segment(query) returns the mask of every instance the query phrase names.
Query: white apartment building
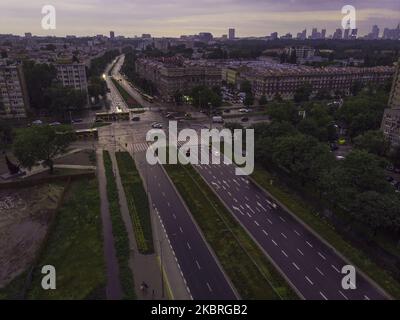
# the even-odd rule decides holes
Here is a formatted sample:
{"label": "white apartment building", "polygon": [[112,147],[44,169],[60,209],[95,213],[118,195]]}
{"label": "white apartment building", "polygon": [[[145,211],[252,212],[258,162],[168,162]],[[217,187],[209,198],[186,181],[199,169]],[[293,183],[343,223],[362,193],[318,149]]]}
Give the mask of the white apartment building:
{"label": "white apartment building", "polygon": [[73,63],[59,63],[55,65],[57,72],[57,79],[61,82],[64,87],[68,87],[87,92],[88,88],[86,73],[85,64]]}

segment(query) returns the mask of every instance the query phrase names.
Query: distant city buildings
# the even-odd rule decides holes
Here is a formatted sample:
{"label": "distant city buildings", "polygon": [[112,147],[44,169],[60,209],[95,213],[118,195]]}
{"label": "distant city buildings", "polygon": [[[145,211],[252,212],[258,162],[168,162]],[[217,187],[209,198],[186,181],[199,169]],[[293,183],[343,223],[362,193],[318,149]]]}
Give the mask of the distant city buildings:
{"label": "distant city buildings", "polygon": [[7,65],[0,60],[0,119],[17,119],[26,118],[29,107],[29,98],[28,100],[26,85],[21,65],[14,64],[12,65]]}
{"label": "distant city buildings", "polygon": [[230,40],[234,40],[235,38],[235,30],[234,28],[230,28],[229,31],[228,35],[229,39]]}
{"label": "distant city buildings", "polygon": [[382,122],[381,128],[385,135],[389,140],[393,146],[400,146],[400,61],[399,59],[393,81],[391,92],[389,98],[389,108],[385,110]]}
{"label": "distant city buildings", "polygon": [[306,40],[307,35],[307,31],[305,28],[302,32],[298,33],[296,38],[298,39],[296,40]]}
{"label": "distant city buildings", "polygon": [[397,27],[397,28],[394,29],[386,28],[384,30],[382,38],[386,40],[400,40],[400,22]]}
{"label": "distant city buildings", "polygon": [[115,37],[115,32],[114,31],[110,31],[110,38],[112,41]]}
{"label": "distant city buildings", "polygon": [[333,40],[338,40],[343,38],[343,34],[342,29],[338,28],[334,33],[332,37]]}

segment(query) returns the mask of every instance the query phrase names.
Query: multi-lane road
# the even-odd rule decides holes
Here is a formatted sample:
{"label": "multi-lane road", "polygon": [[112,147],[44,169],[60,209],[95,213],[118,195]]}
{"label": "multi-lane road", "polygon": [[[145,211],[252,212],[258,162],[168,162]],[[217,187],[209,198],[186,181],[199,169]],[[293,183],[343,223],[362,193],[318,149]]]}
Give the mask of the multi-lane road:
{"label": "multi-lane road", "polygon": [[355,289],[343,289],[342,280],[345,275],[341,272],[343,267],[350,264],[344,259],[277,203],[250,179],[247,176],[235,176],[235,165],[220,164],[194,165],[203,178],[220,198],[225,205],[258,244],[300,296],[305,299],[320,300],[358,300],[387,299],[386,295],[359,272],[356,273]]}

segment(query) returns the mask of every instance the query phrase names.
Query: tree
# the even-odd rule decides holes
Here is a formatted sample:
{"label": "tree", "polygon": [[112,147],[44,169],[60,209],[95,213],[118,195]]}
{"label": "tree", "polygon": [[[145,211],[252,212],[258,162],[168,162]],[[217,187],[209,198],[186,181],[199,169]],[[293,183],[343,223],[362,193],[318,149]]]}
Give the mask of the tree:
{"label": "tree", "polygon": [[0,122],[0,150],[4,150],[8,144],[9,145],[12,141],[13,137],[13,131],[11,125],[5,122]]}
{"label": "tree", "polygon": [[297,123],[299,120],[298,110],[293,103],[289,102],[280,103],[272,102],[274,103],[270,104],[267,111],[269,116],[271,120],[280,121],[285,121],[289,122],[293,124]]}
{"label": "tree", "polygon": [[308,101],[309,101],[310,97],[310,96],[312,93],[312,86],[309,84],[304,84],[304,85],[298,88],[295,92],[294,97],[294,101],[297,103]]}
{"label": "tree", "polygon": [[65,152],[67,148],[74,139],[74,134],[72,130],[69,126],[61,126],[57,127],[45,126],[33,126],[33,127],[21,129],[17,133],[13,146],[14,153],[21,165],[29,169],[41,163],[45,166],[50,168],[50,173],[54,173],[54,158],[59,155]]}
{"label": "tree", "polygon": [[357,136],[354,140],[354,146],[359,149],[361,149],[374,154],[381,157],[385,156],[388,152],[390,147],[390,143],[381,131],[377,130],[376,131],[370,130],[361,135]]}
{"label": "tree", "polygon": [[199,108],[207,108],[209,103],[214,107],[220,107],[222,104],[222,99],[216,92],[209,88],[204,86],[196,86],[198,87],[194,87],[191,91],[191,96],[193,100],[193,105]]}
{"label": "tree", "polygon": [[263,94],[259,100],[259,105],[264,106],[268,103],[267,97],[264,95]]}
{"label": "tree", "polygon": [[389,158],[390,160],[396,168],[400,168],[400,146],[396,146],[390,151],[389,156]]}
{"label": "tree", "polygon": [[54,115],[61,115],[65,120],[67,117],[67,112],[74,110],[79,110],[85,106],[87,102],[87,98],[86,93],[79,90],[64,87],[60,86],[55,86],[48,89],[45,94],[50,102],[48,109],[48,113]]}

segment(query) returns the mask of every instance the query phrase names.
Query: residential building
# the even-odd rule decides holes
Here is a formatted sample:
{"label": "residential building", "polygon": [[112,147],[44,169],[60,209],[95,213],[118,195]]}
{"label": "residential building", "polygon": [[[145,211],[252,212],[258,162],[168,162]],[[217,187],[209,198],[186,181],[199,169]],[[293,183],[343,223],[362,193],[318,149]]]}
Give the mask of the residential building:
{"label": "residential building", "polygon": [[110,31],[110,38],[112,41],[115,37],[115,32],[114,31]]}
{"label": "residential building", "polygon": [[22,69],[22,65],[12,64],[14,65],[8,65],[4,62],[0,61],[0,119],[17,119],[26,118],[29,107],[29,99],[27,93],[26,85]]}
{"label": "residential building", "polygon": [[167,101],[172,101],[176,92],[187,93],[194,87],[199,86],[205,86],[209,87],[220,86],[222,81],[222,77],[221,68],[215,63],[203,60],[187,60],[181,57],[170,57],[172,58],[152,59],[138,59],[136,63],[136,71],[139,75],[141,77],[150,81],[156,86],[159,93],[162,98]]}
{"label": "residential building", "polygon": [[65,88],[66,87],[72,88],[86,92],[87,92],[87,80],[85,64],[75,63],[70,62],[72,61],[64,61],[60,60],[55,65],[57,72],[57,78]]}
{"label": "residential building", "polygon": [[230,28],[229,31],[229,40],[234,40],[235,38],[235,30],[234,28]]}
{"label": "residential building", "polygon": [[400,61],[399,59],[394,77],[391,92],[389,98],[389,108],[385,110],[382,122],[381,128],[385,135],[390,141],[393,146],[400,146]]}

